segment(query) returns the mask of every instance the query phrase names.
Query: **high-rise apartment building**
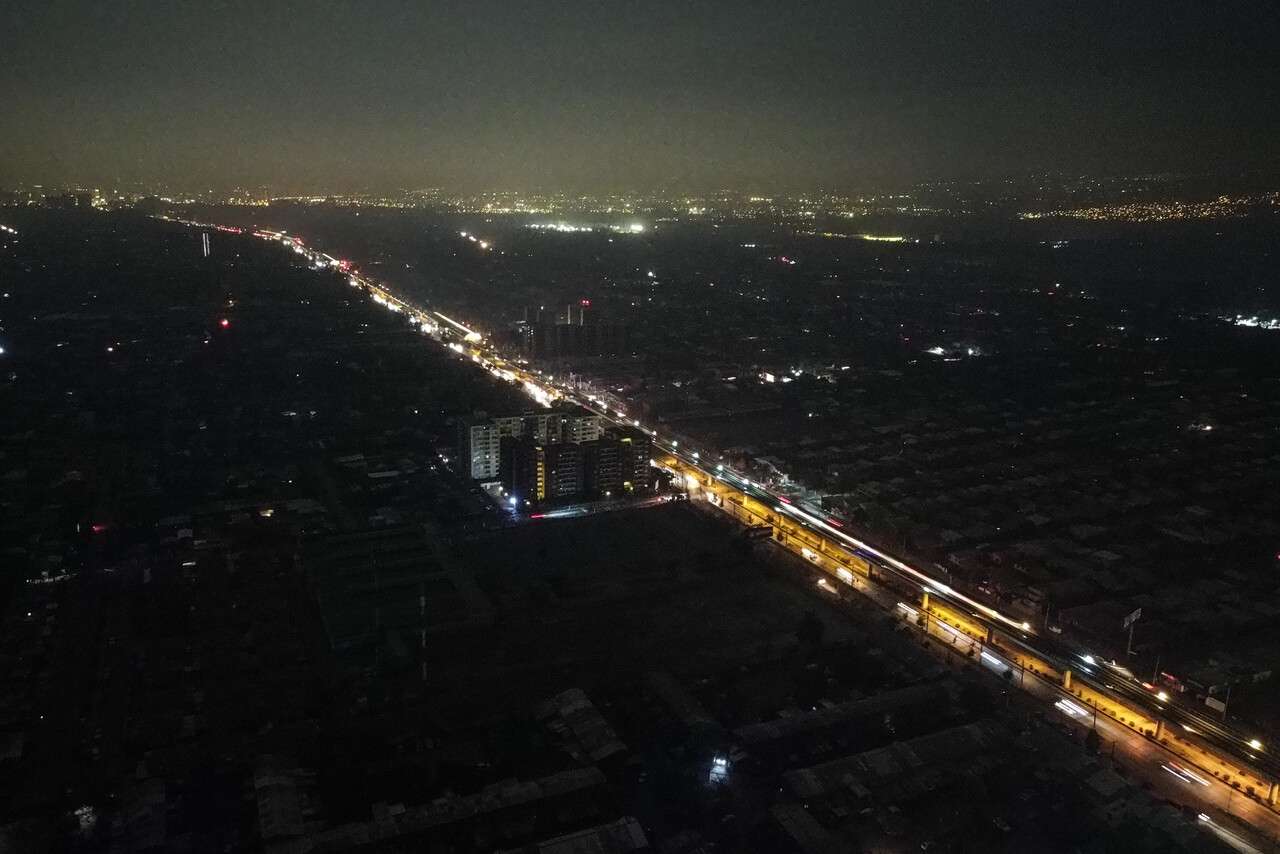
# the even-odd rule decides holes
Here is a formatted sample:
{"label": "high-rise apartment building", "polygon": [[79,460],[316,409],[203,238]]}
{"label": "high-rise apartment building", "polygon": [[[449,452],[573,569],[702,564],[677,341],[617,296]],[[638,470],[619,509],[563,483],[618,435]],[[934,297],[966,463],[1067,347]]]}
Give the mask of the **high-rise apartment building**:
{"label": "high-rise apartment building", "polygon": [[482,481],[491,481],[497,479],[500,466],[500,441],[502,434],[499,425],[493,420],[479,418],[463,420],[459,425],[459,450],[472,478]]}
{"label": "high-rise apartment building", "polygon": [[528,437],[544,446],[589,442],[600,438],[603,432],[601,417],[578,405],[563,403],[550,409],[509,416],[489,417],[483,412],[461,421],[459,427],[459,451],[473,478],[485,482],[498,481],[501,471],[501,440],[505,437]]}
{"label": "high-rise apartment building", "polygon": [[652,439],[648,434],[636,428],[626,427],[614,431],[618,438],[620,448],[619,469],[620,477],[624,489],[641,489],[650,486],[650,461],[652,453]]}
{"label": "high-rise apartment building", "polygon": [[584,493],[593,498],[606,498],[620,495],[623,486],[622,471],[622,455],[623,449],[621,441],[611,436],[605,437],[580,444],[584,455],[583,465],[584,473]]}
{"label": "high-rise apartment building", "polygon": [[532,437],[526,436],[517,437],[508,436],[501,438],[501,460],[500,473],[502,482],[517,501],[535,505],[547,498],[546,453],[544,446]]}
{"label": "high-rise apartment building", "polygon": [[546,462],[546,499],[577,497],[584,493],[584,459],[583,446],[570,443],[547,445],[544,450]]}

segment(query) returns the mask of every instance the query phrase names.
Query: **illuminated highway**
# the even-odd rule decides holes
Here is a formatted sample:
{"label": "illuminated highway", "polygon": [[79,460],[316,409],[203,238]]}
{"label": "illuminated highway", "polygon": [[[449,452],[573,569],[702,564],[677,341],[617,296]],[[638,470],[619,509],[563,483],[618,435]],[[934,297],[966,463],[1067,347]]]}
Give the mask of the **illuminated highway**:
{"label": "illuminated highway", "polygon": [[1254,737],[1185,705],[1134,678],[1131,673],[1036,632],[1027,622],[1008,616],[841,529],[840,524],[718,464],[706,463],[657,431],[522,366],[491,349],[481,333],[442,314],[410,304],[353,271],[346,262],[304,247],[301,240],[281,233],[259,231],[255,236],[280,242],[319,267],[336,267],[348,273],[350,285],[366,290],[374,301],[406,316],[415,325],[447,342],[447,346],[505,380],[519,384],[544,406],[561,399],[581,404],[616,425],[641,428],[653,438],[656,464],[685,479],[685,486],[742,523],[770,528],[773,539],[826,573],[817,584],[838,596],[841,585],[860,592],[917,625],[975,663],[1009,676],[1016,672],[1019,687],[1054,700],[1056,709],[1073,719],[1089,718],[1091,725],[1128,745],[1144,745],[1165,764],[1182,770],[1179,780],[1218,794],[1223,808],[1276,836],[1280,831],[1280,815],[1276,811],[1280,765]]}
{"label": "illuminated highway", "polygon": [[760,518],[789,536],[807,536],[806,546],[836,559],[847,569],[863,566],[869,578],[873,572],[881,582],[906,589],[902,592],[929,597],[930,612],[1034,675],[1054,681],[1137,733],[1147,735],[1215,776],[1238,782],[1240,791],[1269,801],[1274,808],[1277,794],[1275,764],[1264,752],[1265,746],[1200,713],[1195,713],[1146,687],[1126,672],[1073,649],[1056,640],[1035,634],[1030,625],[1004,615],[841,530],[837,525],[752,481],[718,466],[712,472],[668,443],[659,442],[669,451],[673,470],[692,477],[697,483],[720,483],[755,509]]}

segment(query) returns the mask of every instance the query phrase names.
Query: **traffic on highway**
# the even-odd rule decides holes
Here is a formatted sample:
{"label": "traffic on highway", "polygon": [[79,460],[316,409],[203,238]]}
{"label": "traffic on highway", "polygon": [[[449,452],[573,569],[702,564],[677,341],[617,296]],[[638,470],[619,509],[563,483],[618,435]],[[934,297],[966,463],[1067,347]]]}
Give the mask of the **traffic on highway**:
{"label": "traffic on highway", "polygon": [[[280,242],[318,267],[335,268],[386,309],[404,314],[411,323],[495,375],[520,386],[543,405],[559,399],[578,403],[617,425],[638,428],[653,437],[656,465],[667,469],[704,493],[709,502],[757,530],[768,528],[773,537],[847,587],[876,585],[893,593],[885,602],[935,626],[955,643],[965,640],[980,664],[1055,685],[1063,695],[1056,708],[1070,718],[1109,718],[1180,758],[1165,762],[1165,771],[1189,785],[1208,786],[1212,777],[1274,812],[1280,792],[1280,765],[1259,739],[1230,722],[1213,717],[1144,682],[1125,667],[1102,659],[1057,637],[1040,634],[1028,622],[959,591],[945,581],[913,567],[882,549],[849,534],[838,521],[748,478],[717,461],[702,460],[700,452],[680,447],[680,441],[510,358],[496,351],[479,331],[445,315],[408,303],[355,271],[349,263],[304,246],[301,240],[281,232],[257,231],[254,236]],[[556,518],[553,511],[537,518]]]}

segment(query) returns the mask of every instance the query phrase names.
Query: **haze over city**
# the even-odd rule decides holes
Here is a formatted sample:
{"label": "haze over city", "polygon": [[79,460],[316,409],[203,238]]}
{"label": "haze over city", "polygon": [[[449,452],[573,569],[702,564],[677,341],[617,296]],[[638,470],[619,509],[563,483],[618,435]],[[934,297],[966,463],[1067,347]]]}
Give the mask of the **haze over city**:
{"label": "haze over city", "polygon": [[1027,172],[1101,175],[1272,170],[1280,150],[1275,133],[1278,13],[1267,4],[1084,3],[1061,7],[1021,2],[705,2],[344,2],[95,2],[15,0],[0,10],[0,110],[10,131],[0,143],[0,183],[103,186],[122,181],[221,189],[267,184],[292,192],[412,189],[693,190],[844,191],[935,180],[1003,178]]}

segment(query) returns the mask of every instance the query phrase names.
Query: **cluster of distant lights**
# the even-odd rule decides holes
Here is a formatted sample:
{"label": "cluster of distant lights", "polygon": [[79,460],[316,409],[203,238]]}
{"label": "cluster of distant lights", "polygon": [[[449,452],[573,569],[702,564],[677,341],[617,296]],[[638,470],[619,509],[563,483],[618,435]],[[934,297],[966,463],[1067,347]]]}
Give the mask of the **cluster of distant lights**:
{"label": "cluster of distant lights", "polygon": [[1243,207],[1254,201],[1247,198],[1234,199],[1224,196],[1212,202],[1150,202],[1106,205],[1075,209],[1019,213],[1021,219],[1067,218],[1108,221],[1141,222],[1219,218],[1241,215]]}
{"label": "cluster of distant lights", "polygon": [[901,243],[918,243],[919,239],[898,235],[880,235],[868,233],[850,233],[827,231],[822,232],[812,231],[801,231],[800,234],[821,236],[827,238],[855,240],[860,240],[872,242]]}
{"label": "cluster of distant lights", "polygon": [[[950,352],[960,353],[960,350],[950,351],[940,346],[934,346],[923,351],[930,355],[946,357],[943,361],[959,361],[959,356],[947,357]],[[981,349],[976,347],[967,347],[963,349],[963,354],[970,357],[983,355]]]}
{"label": "cluster of distant lights", "polygon": [[547,230],[567,233],[582,232],[588,232],[595,231],[591,226],[578,226],[565,223],[531,223],[526,227],[537,230]]}
{"label": "cluster of distant lights", "polygon": [[1255,316],[1246,317],[1241,315],[1237,315],[1233,318],[1225,318],[1234,325],[1238,326],[1274,330],[1280,329],[1280,319],[1261,319],[1255,315]]}
{"label": "cluster of distant lights", "polygon": [[[760,372],[757,377],[764,383],[789,383],[804,376],[806,372],[805,368],[792,367],[786,373]],[[816,377],[822,379],[832,379],[830,375],[816,371],[809,371]],[[839,371],[849,371],[850,365],[839,366]],[[731,382],[737,381],[736,377],[726,377],[726,381]],[[836,370],[834,365],[831,370]]]}
{"label": "cluster of distant lights", "polygon": [[[565,233],[590,232],[604,229],[591,226],[583,226],[560,222],[555,223],[530,223],[526,227],[537,230],[546,230]],[[645,232],[645,226],[641,223],[633,223],[626,226],[610,226],[607,230],[617,233],[629,233],[636,234]]]}
{"label": "cluster of distant lights", "polygon": [[481,250],[488,250],[492,245],[490,241],[481,239],[470,233],[464,231],[459,233],[461,236],[476,244]]}

